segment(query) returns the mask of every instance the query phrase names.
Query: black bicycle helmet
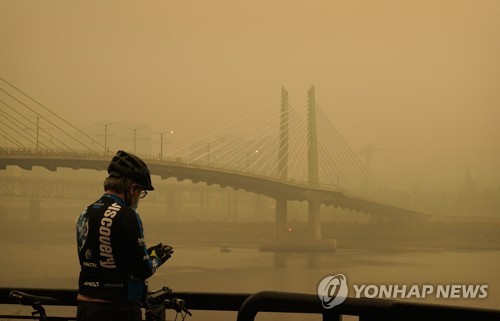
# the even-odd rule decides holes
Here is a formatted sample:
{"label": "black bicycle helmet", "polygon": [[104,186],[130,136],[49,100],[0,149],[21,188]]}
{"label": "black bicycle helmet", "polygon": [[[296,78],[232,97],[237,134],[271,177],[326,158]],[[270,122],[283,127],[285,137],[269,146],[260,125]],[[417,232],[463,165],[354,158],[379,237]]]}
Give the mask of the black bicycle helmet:
{"label": "black bicycle helmet", "polygon": [[110,176],[123,177],[128,178],[134,181],[139,184],[143,189],[152,191],[155,188],[152,186],[150,172],[146,164],[138,157],[134,155],[121,150],[119,150],[116,155],[112,159],[107,170]]}

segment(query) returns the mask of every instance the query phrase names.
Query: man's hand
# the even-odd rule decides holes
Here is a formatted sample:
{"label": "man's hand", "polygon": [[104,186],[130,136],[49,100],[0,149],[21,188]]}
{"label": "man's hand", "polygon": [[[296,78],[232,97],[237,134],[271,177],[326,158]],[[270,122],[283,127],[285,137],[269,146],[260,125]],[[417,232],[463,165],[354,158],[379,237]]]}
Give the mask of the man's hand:
{"label": "man's hand", "polygon": [[162,245],[162,243],[161,243],[149,248],[148,249],[148,253],[150,257],[159,259],[160,263],[159,265],[161,265],[167,261],[172,255],[174,252],[172,247],[168,245]]}

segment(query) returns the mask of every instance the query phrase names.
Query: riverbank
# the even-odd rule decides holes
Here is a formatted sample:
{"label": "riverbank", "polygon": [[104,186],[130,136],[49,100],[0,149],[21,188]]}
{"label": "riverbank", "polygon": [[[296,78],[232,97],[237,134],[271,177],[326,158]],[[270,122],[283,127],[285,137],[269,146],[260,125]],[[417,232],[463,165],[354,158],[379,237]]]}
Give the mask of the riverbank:
{"label": "riverbank", "polygon": [[[476,223],[442,222],[405,224],[401,223],[346,223],[324,222],[322,226],[322,239],[335,239],[339,249],[421,249],[454,250],[500,250],[500,225],[483,222]],[[161,223],[145,222],[144,227],[148,243],[161,242],[182,245],[200,245],[224,247],[257,247],[261,244],[272,241],[274,237],[274,222],[210,222],[188,223]],[[75,242],[75,222],[41,222],[35,223],[23,221],[17,222],[3,222],[0,226],[0,244],[70,244]],[[307,229],[307,223],[294,223],[286,236],[292,240],[299,241],[305,237]]]}

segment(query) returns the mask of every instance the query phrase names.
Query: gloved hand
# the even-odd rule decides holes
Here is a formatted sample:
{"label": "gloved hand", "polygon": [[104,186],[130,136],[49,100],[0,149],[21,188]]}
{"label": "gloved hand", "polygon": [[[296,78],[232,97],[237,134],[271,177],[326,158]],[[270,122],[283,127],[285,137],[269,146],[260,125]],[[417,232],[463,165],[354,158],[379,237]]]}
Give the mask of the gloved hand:
{"label": "gloved hand", "polygon": [[162,243],[160,243],[156,245],[147,249],[148,253],[152,258],[157,258],[160,262],[159,266],[160,265],[164,263],[171,257],[174,252],[172,247],[168,245],[162,245]]}
{"label": "gloved hand", "polygon": [[161,248],[162,247],[162,243],[160,243],[158,244],[148,248],[147,251],[150,256],[153,251],[154,250],[157,248]]}

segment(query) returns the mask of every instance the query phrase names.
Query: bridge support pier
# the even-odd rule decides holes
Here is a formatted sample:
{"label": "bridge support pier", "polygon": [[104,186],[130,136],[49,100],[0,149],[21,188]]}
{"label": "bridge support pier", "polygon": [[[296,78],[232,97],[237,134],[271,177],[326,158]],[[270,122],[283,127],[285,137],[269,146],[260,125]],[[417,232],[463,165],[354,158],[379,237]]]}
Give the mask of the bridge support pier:
{"label": "bridge support pier", "polygon": [[238,207],[238,200],[236,191],[230,189],[227,193],[227,204],[228,216],[231,220],[235,221],[237,219],[238,213],[237,209]]}
{"label": "bridge support pier", "polygon": [[310,200],[308,203],[308,216],[309,230],[310,236],[312,240],[320,240],[321,238],[321,233],[320,210],[320,204],[319,202],[314,200]]}
{"label": "bridge support pier", "polygon": [[208,192],[204,191],[205,190],[200,190],[200,216],[201,218],[205,218],[207,215],[209,207],[209,197]]}
{"label": "bridge support pier", "polygon": [[277,198],[276,201],[275,212],[276,216],[275,221],[275,240],[278,241],[282,240],[285,238],[285,234],[287,230],[287,200],[283,198]]}
{"label": "bridge support pier", "polygon": [[177,216],[179,209],[180,211],[179,200],[179,193],[177,192],[172,188],[166,193],[166,197],[165,216],[165,220],[175,222],[177,221]]}
{"label": "bridge support pier", "polygon": [[257,218],[261,218],[264,217],[265,213],[265,206],[263,200],[260,195],[256,194],[254,194],[254,212]]}
{"label": "bridge support pier", "polygon": [[[288,231],[287,218],[287,200],[284,198],[278,198],[276,201],[275,240],[270,242],[261,244],[259,248],[261,251],[286,252],[331,252],[336,250],[336,241],[333,239],[325,240],[321,240],[320,209],[320,201],[309,201],[309,226],[306,234],[296,234],[298,231]],[[275,264],[281,267],[284,263],[281,256],[275,256]]]}
{"label": "bridge support pier", "polygon": [[[276,199],[276,209],[275,241],[270,244],[264,244],[260,246],[260,250],[281,251],[328,251],[335,250],[336,245],[334,240],[321,241],[320,202],[316,200],[309,200],[308,207],[309,223],[308,230],[305,237],[301,237],[293,234],[287,234],[287,200],[283,197]],[[319,182],[318,148],[316,118],[316,108],[314,86],[308,90],[308,124],[307,131],[308,165],[308,181],[311,186],[317,186]],[[282,87],[282,97],[280,127],[280,135],[279,162],[278,167],[280,175],[279,179],[286,182],[288,175],[288,146],[289,142],[288,137],[288,92]]]}

